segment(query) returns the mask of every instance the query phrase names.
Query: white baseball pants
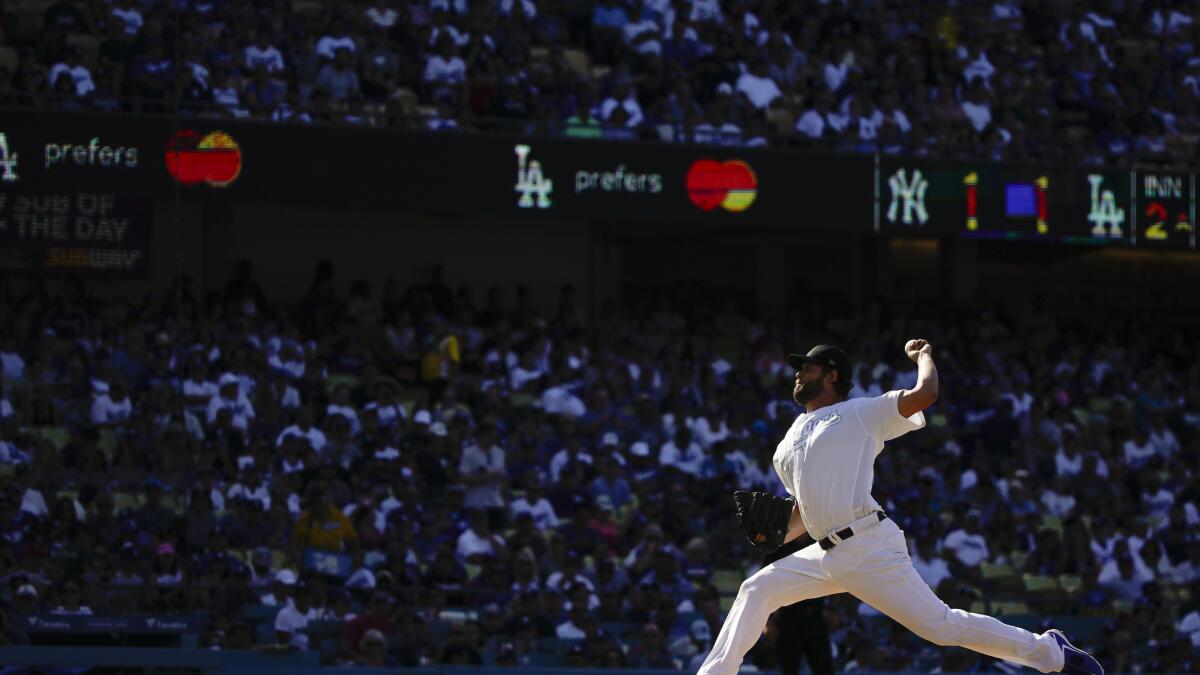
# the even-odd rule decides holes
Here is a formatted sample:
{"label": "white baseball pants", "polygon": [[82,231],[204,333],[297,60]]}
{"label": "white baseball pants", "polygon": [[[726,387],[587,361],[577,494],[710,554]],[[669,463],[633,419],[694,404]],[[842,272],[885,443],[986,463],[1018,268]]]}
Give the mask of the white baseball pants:
{"label": "white baseball pants", "polygon": [[950,608],[931,591],[912,566],[903,531],[889,518],[825,551],[816,543],[759,570],[741,585],[739,592],[706,660],[697,675],[733,675],[738,672],[744,656],[760,638],[770,614],[782,606],[846,591],[895,620],[919,636],[940,646],[958,646],[1045,672],[1061,671],[1064,663],[1063,652],[1053,637],[1010,626],[991,617]]}

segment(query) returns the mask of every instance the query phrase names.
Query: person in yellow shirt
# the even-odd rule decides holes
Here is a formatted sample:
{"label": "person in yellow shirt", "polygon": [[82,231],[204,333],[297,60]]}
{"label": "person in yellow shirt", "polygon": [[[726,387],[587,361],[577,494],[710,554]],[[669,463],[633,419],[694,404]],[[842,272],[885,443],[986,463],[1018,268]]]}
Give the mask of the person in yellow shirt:
{"label": "person in yellow shirt", "polygon": [[440,394],[441,390],[452,377],[457,374],[462,360],[459,340],[444,320],[438,319],[432,332],[433,338],[427,345],[421,364],[421,380],[430,385],[435,399]]}
{"label": "person in yellow shirt", "polygon": [[302,511],[295,526],[294,535],[294,542],[300,551],[310,548],[332,552],[357,554],[359,544],[357,534],[351,522],[340,510],[335,507],[322,485],[315,483],[310,485],[305,495],[306,508]]}

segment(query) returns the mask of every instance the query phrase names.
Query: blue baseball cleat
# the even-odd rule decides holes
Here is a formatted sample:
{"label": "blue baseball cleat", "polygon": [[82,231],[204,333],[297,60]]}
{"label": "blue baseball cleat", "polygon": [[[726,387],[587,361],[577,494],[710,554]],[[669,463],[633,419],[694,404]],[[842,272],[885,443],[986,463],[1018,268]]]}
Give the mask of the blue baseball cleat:
{"label": "blue baseball cleat", "polygon": [[1104,670],[1097,660],[1086,652],[1073,646],[1061,631],[1057,629],[1051,629],[1046,631],[1057,640],[1064,653],[1064,665],[1061,672],[1077,675],[1104,675]]}

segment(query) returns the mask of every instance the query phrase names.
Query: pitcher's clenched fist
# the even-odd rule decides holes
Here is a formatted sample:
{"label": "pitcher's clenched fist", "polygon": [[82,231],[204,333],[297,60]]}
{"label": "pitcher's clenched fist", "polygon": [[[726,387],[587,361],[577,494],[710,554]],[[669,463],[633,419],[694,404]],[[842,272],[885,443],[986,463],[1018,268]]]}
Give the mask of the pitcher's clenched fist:
{"label": "pitcher's clenched fist", "polygon": [[927,354],[932,355],[932,346],[927,340],[921,339],[912,339],[907,342],[905,346],[905,354],[916,364],[921,354]]}

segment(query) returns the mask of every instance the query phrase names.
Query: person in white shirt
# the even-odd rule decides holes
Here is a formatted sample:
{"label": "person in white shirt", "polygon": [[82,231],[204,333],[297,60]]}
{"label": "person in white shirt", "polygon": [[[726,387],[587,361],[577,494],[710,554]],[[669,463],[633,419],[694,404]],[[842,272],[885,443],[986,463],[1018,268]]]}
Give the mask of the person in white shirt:
{"label": "person in white shirt", "polygon": [[614,89],[611,95],[601,103],[599,116],[607,122],[619,106],[627,113],[628,117],[623,126],[636,128],[644,119],[643,112],[634,94],[631,86],[626,82],[621,82]]}
{"label": "person in white shirt", "polygon": [[277,644],[289,646],[298,650],[307,650],[309,645],[309,638],[304,632],[309,622],[319,620],[321,616],[321,610],[312,606],[310,591],[304,581],[296,581],[293,585],[289,586],[290,596],[286,604],[277,612],[274,624]]}
{"label": "person in white shirt", "polygon": [[190,411],[198,413],[204,410],[211,399],[219,393],[218,386],[215,381],[207,379],[207,369],[201,365],[189,370],[188,376],[181,385],[183,397]]}
{"label": "person in white shirt", "polygon": [[635,19],[627,23],[622,29],[623,38],[626,44],[635,51],[642,54],[654,54],[661,55],[662,48],[661,39],[662,32],[658,23],[651,16],[645,4],[638,6]]}
{"label": "person in white shirt", "polygon": [[476,442],[464,448],[459,466],[460,481],[467,486],[463,504],[468,508],[484,508],[495,509],[505,507],[505,502],[501,487],[507,476],[505,468],[505,451],[497,445],[497,436],[495,428],[489,425],[481,425],[476,434]]}
{"label": "person in white shirt", "polygon": [[549,467],[552,482],[558,482],[563,471],[569,463],[581,463],[589,465],[593,465],[593,456],[581,447],[581,441],[578,436],[572,435],[565,441],[565,446],[552,456]]}
{"label": "person in white shirt", "polygon": [[838,92],[846,82],[855,59],[853,52],[846,48],[835,49],[831,47],[829,51],[829,57],[823,68],[823,76],[829,92]]}
{"label": "person in white shirt", "polygon": [[456,552],[459,559],[465,563],[480,564],[482,557],[492,557],[499,556],[505,549],[505,541],[503,537],[491,531],[486,511],[477,509],[470,512],[469,521],[469,527],[457,538]]}
{"label": "person in white shirt", "polygon": [[532,520],[537,529],[544,531],[558,527],[558,517],[551,502],[546,498],[544,488],[538,484],[529,487],[525,494],[512,502],[509,508],[514,519],[523,513],[529,513]]}
{"label": "person in white shirt", "polygon": [[60,75],[64,73],[68,75],[74,83],[77,96],[85,96],[96,89],[91,71],[82,63],[82,56],[79,46],[72,45],[67,48],[67,59],[52,66],[47,77],[49,83],[56,83]]}
{"label": "person in white shirt", "polygon": [[305,437],[316,452],[320,453],[327,443],[327,438],[323,431],[313,424],[313,416],[311,410],[306,407],[301,407],[296,410],[295,422],[286,428],[276,437],[276,447],[280,447],[288,436],[295,435]]}
{"label": "person in white shirt", "polygon": [[390,429],[407,418],[407,412],[405,406],[400,400],[395,386],[389,383],[384,383],[377,386],[375,400],[368,403],[364,407],[364,412],[376,415],[380,428]]}
{"label": "person in white shirt", "polygon": [[399,17],[399,13],[395,8],[391,6],[394,2],[376,0],[366,9],[364,13],[368,21],[377,28],[388,30],[394,27]]}
{"label": "person in white shirt", "polygon": [[361,426],[357,410],[350,399],[350,390],[349,386],[342,384],[337,387],[334,392],[333,399],[328,405],[326,411],[326,415],[339,415],[345,418],[349,422],[352,435],[357,436],[361,430]]}
{"label": "person in white shirt", "polygon": [[1058,630],[1036,634],[989,617],[947,607],[920,578],[909,556],[905,534],[871,496],[875,460],[887,442],[926,425],[923,411],[938,399],[938,379],[929,342],[911,339],[905,346],[905,353],[919,368],[914,389],[891,391],[881,397],[847,399],[853,371],[848,356],[839,348],[823,344],[802,355],[789,355],[789,362],[796,370],[793,398],[807,410],[798,416],[777,448],[772,461],[788,493],[794,498],[784,544],[806,533],[817,542],[763,568],[743,582],[714,644],[696,675],[736,675],[745,654],[757,643],[771,614],[782,606],[846,591],[935,645],[960,646],[1044,672],[1103,674],[1103,670],[1092,657],[1072,646]]}
{"label": "person in white shirt", "polygon": [[15,345],[10,337],[6,342],[4,349],[0,349],[0,375],[4,380],[11,381],[19,381],[23,378],[23,374],[25,369],[25,360],[15,351]]}
{"label": "person in white shirt", "polygon": [[765,60],[760,59],[755,61],[751,69],[740,76],[736,84],[736,91],[747,99],[753,107],[759,110],[765,110],[777,99],[782,96],[782,92],[777,84],[769,77],[767,64]]}
{"label": "person in white shirt", "polygon": [[1057,476],[1073,477],[1079,475],[1083,469],[1084,459],[1079,447],[1079,441],[1073,436],[1065,439],[1063,445],[1054,456]]}
{"label": "person in white shirt", "polygon": [[543,410],[547,415],[564,414],[577,419],[587,413],[586,405],[581,398],[572,393],[570,384],[563,383],[557,374],[552,374],[550,378],[546,383],[547,387],[541,394],[540,403]]}
{"label": "person in white shirt", "polygon": [[948,533],[942,544],[944,548],[953,551],[959,562],[968,567],[976,567],[989,559],[989,551],[986,539],[981,532],[981,512],[976,509],[970,509],[965,516],[964,527],[956,529]]}
{"label": "person in white shirt", "polygon": [[110,426],[120,424],[128,420],[132,412],[132,403],[125,390],[124,386],[119,382],[114,382],[110,387],[108,392],[97,395],[91,407],[90,418],[93,424],[100,426]]}
{"label": "person in white shirt", "polygon": [[949,565],[943,557],[937,553],[934,539],[930,537],[917,537],[915,541],[915,548],[911,557],[914,568],[925,583],[932,589],[937,589],[943,580],[951,577]]}
{"label": "person in white shirt", "polygon": [[692,0],[691,4],[692,8],[689,18],[692,22],[719,22],[722,17],[720,2],[719,0]]}
{"label": "person in white shirt", "polygon": [[800,116],[795,125],[795,130],[812,139],[820,139],[826,131],[826,115],[832,110],[832,100],[827,93],[822,92],[816,96],[811,107]]}
{"label": "person in white shirt", "polygon": [[252,72],[263,66],[271,74],[283,72],[285,66],[283,57],[278,48],[272,45],[266,34],[256,33],[252,43],[243,50],[244,63],[248,71]]}
{"label": "person in white shirt", "polygon": [[110,13],[119,19],[124,25],[124,32],[129,36],[134,37],[139,33],[144,23],[144,19],[134,0],[118,0]]}
{"label": "person in white shirt", "polygon": [[1122,448],[1124,461],[1131,469],[1139,469],[1146,464],[1158,454],[1150,441],[1149,437],[1144,428],[1138,426],[1135,431],[1134,437],[1125,441]]}
{"label": "person in white shirt", "polygon": [[1165,416],[1159,413],[1153,416],[1149,436],[1149,442],[1157,454],[1165,459],[1170,458],[1180,451],[1181,447],[1176,435],[1166,424]]}
{"label": "person in white shirt", "polygon": [[206,419],[210,425],[216,420],[218,411],[227,408],[230,412],[232,425],[245,432],[249,426],[249,421],[255,417],[254,409],[246,394],[241,391],[238,377],[230,373],[225,373],[218,380],[218,394],[211,399],[208,405]]}
{"label": "person in white shirt", "polygon": [[318,40],[315,50],[318,55],[327,60],[332,61],[338,49],[347,49],[357,56],[357,45],[353,38],[349,35],[344,21],[339,19],[333,21],[330,34],[325,35]]}
{"label": "person in white shirt", "polygon": [[996,70],[989,60],[985,51],[981,45],[976,44],[969,51],[964,47],[960,47],[960,58],[968,63],[963,70],[963,78],[969,86],[976,79],[983,81],[984,86],[990,87],[990,80]]}
{"label": "person in white shirt", "polygon": [[263,511],[269,511],[272,502],[268,482],[262,476],[262,472],[253,464],[248,464],[241,468],[241,474],[236,482],[229,486],[225,497],[231,502],[240,499],[256,502],[260,505]]}
{"label": "person in white shirt", "polygon": [[692,476],[698,476],[705,457],[703,450],[700,445],[693,440],[691,432],[686,426],[680,425],[676,429],[673,439],[663,444],[659,452],[659,464],[665,468],[671,468]]}
{"label": "person in white shirt", "polygon": [[976,81],[967,95],[961,106],[963,112],[970,122],[975,131],[981,132],[992,122],[992,116],[986,90],[982,82]]}
{"label": "person in white shirt", "polygon": [[1114,594],[1117,598],[1128,601],[1135,601],[1143,596],[1142,588],[1145,583],[1154,580],[1154,575],[1139,558],[1133,555],[1124,547],[1119,547],[1118,552],[1114,558],[1103,565],[1098,576],[1098,583]]}
{"label": "person in white shirt", "polygon": [[1071,495],[1071,490],[1064,476],[1058,476],[1054,481],[1054,487],[1042,490],[1042,506],[1046,507],[1046,512],[1056,518],[1067,518],[1075,508],[1075,497]]}
{"label": "person in white shirt", "polygon": [[424,79],[427,83],[445,85],[454,85],[462,83],[466,78],[466,65],[462,58],[456,53],[457,50],[452,40],[442,39],[438,53],[433,55],[428,59],[424,73]]}

